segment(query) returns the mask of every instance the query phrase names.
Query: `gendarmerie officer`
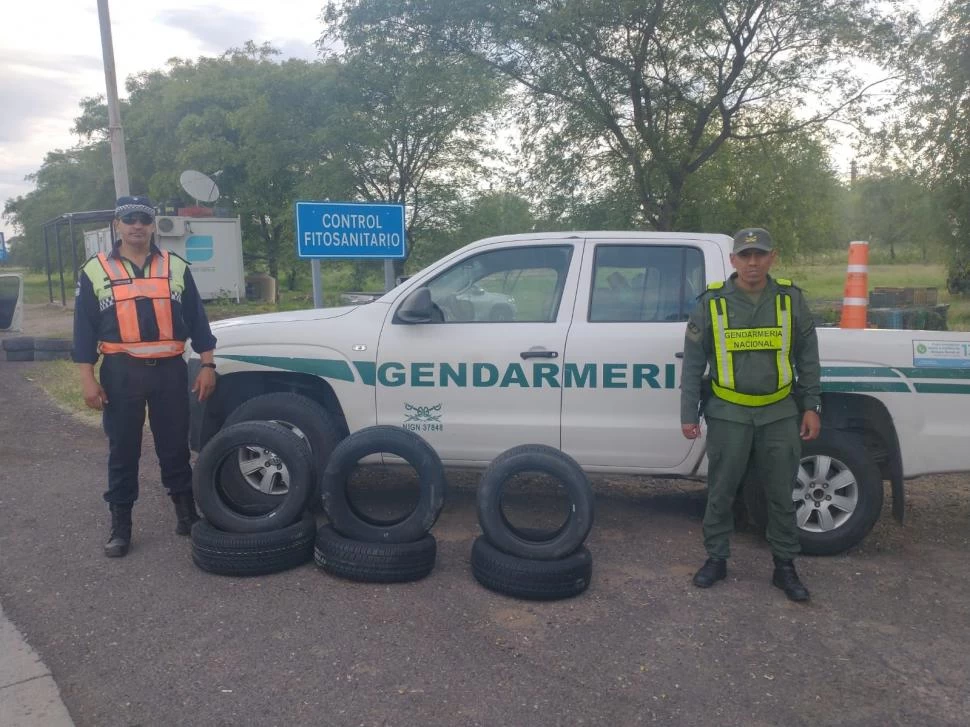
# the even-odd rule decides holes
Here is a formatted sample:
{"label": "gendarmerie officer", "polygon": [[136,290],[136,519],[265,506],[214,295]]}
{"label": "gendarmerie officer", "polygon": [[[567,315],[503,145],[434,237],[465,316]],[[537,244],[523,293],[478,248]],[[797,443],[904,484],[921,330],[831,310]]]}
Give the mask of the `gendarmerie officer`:
{"label": "gendarmerie officer", "polygon": [[[109,441],[108,488],[103,496],[111,511],[111,531],[103,552],[111,558],[127,554],[131,539],[131,511],[139,493],[138,474],[146,407],[160,465],[162,481],[175,505],[178,534],[188,534],[197,514],[191,488],[192,475],[188,442],[189,412],[187,368],[183,355],[187,338],[203,363],[191,390],[202,401],[212,394],[216,382],[213,352],[216,343],[187,262],[176,255],[159,249],[154,243],[154,206],[146,196],[123,196],[116,201],[112,252],[95,255],[85,262],[79,277],[75,303],[73,360],[78,364],[85,403],[92,409],[103,411],[103,425]],[[94,368],[101,355],[100,382],[95,377]]]}
{"label": "gendarmerie officer", "polygon": [[769,232],[760,228],[746,228],[736,234],[730,259],[736,272],[724,283],[712,283],[690,315],[685,340],[681,388],[681,418],[683,435],[691,440],[700,435],[699,412],[705,371],[709,369],[711,392],[704,405],[709,463],[707,504],[703,524],[704,543],[708,558],[692,581],[704,589],[725,578],[730,536],[734,527],[732,505],[751,458],[765,489],[769,516],[766,535],[774,558],[773,583],[795,602],[809,599],[809,593],[799,579],[792,560],[800,551],[792,491],[800,460],[801,440],[814,440],[820,432],[820,363],[814,321],[801,291],[790,281],[768,275],[776,255]]}

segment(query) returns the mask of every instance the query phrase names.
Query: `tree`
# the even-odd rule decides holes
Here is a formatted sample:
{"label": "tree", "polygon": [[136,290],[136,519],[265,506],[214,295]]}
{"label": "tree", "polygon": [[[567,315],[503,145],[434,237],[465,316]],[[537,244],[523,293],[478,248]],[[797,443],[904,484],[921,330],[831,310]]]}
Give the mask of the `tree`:
{"label": "tree", "polygon": [[929,186],[944,210],[945,229],[943,233],[950,249],[950,275],[954,291],[970,289],[970,0],[948,0],[942,6],[938,14],[922,31],[904,59],[903,68],[907,71],[906,88],[906,111],[900,123],[891,129],[889,138],[900,145],[906,157]]}
{"label": "tree", "polygon": [[281,266],[288,269],[291,283],[295,280],[297,261],[294,243],[293,204],[299,197],[341,197],[348,191],[350,181],[341,164],[328,156],[320,141],[333,112],[332,100],[338,71],[335,63],[310,63],[300,60],[274,61],[275,49],[250,43],[243,48],[230,50],[220,58],[201,58],[197,62],[174,60],[168,73],[151,72],[128,81],[130,95],[126,119],[130,165],[150,173],[151,192],[160,198],[179,194],[177,180],[182,169],[191,168],[216,172],[225,203],[241,212],[247,261],[263,263],[270,275],[278,278]]}
{"label": "tree", "polygon": [[420,234],[444,223],[447,208],[460,202],[460,190],[480,185],[487,172],[482,163],[490,156],[490,115],[502,106],[504,85],[477,62],[429,47],[415,39],[390,39],[379,33],[350,33],[341,13],[331,5],[324,16],[330,26],[319,42],[322,50],[334,39],[342,45],[341,85],[332,103],[338,110],[334,124],[328,129],[324,143],[328,153],[348,164],[358,200],[406,205],[406,231],[410,255],[419,243]]}
{"label": "tree", "polygon": [[[40,169],[26,178],[37,186],[30,193],[6,200],[3,214],[22,235],[17,248],[17,261],[36,270],[46,269],[46,261],[43,226],[47,222],[63,214],[70,212],[113,208],[114,191],[110,152],[106,141],[102,140],[91,144],[80,144],[69,150],[55,150],[48,153]],[[66,269],[72,265],[73,258],[69,253],[63,261]],[[56,265],[55,251],[53,247],[51,264]],[[54,245],[53,237],[49,242]]]}
{"label": "tree", "polygon": [[715,157],[687,181],[677,222],[678,229],[731,233],[743,227],[760,226],[769,230],[782,253],[792,257],[818,252],[842,242],[835,222],[838,199],[845,192],[828,159],[826,139],[818,130],[803,129],[786,135],[767,136],[745,141],[733,140],[726,143]]}
{"label": "tree", "polygon": [[432,45],[447,54],[475,59],[516,83],[523,95],[522,118],[530,166],[540,179],[560,181],[588,180],[572,194],[595,194],[604,187],[635,189],[640,225],[670,230],[676,223],[688,181],[731,139],[745,140],[787,134],[848,113],[866,99],[867,87],[851,70],[853,57],[873,58],[892,53],[909,23],[909,15],[893,21],[877,0],[616,0],[413,0],[350,0],[339,5],[331,3],[329,12],[340,18],[346,39],[377,36]]}
{"label": "tree", "polygon": [[931,191],[918,179],[900,169],[877,168],[874,173],[858,177],[851,191],[852,208],[847,238],[869,241],[871,253],[877,254],[885,250],[891,263],[898,260],[902,247],[918,248],[921,262],[928,262],[931,248],[946,235],[937,201]]}

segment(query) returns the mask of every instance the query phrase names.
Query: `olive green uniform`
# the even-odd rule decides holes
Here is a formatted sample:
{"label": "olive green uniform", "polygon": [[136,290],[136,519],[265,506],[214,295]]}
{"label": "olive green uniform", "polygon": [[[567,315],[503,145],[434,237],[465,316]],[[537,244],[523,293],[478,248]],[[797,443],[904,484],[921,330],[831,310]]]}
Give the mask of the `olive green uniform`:
{"label": "olive green uniform", "polygon": [[[730,555],[729,537],[734,527],[732,504],[751,459],[765,488],[769,514],[767,536],[773,555],[788,561],[800,551],[792,490],[800,460],[801,446],[799,431],[802,411],[818,409],[820,402],[820,365],[814,321],[800,290],[788,281],[768,277],[765,289],[756,294],[743,291],[735,285],[736,273],[719,288],[712,286],[700,298],[690,317],[685,338],[681,388],[681,423],[698,424],[704,373],[718,371],[710,303],[712,296],[726,299],[730,329],[757,329],[777,326],[776,300],[779,292],[790,296],[792,328],[789,359],[794,377],[791,393],[777,401],[757,406],[741,405],[710,394],[704,396],[704,416],[707,422],[708,472],[708,499],[703,523],[704,543],[709,557],[725,559]],[[747,395],[771,395],[779,389],[777,352],[769,350],[734,351],[733,356],[734,391]]]}

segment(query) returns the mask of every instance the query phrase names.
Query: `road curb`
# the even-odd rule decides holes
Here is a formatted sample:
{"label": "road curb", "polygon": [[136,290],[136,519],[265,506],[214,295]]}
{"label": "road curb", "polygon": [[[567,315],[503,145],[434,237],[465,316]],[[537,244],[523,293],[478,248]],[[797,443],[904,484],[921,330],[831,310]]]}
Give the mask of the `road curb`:
{"label": "road curb", "polygon": [[7,619],[0,603],[0,724],[4,727],[74,727],[74,723],[62,701],[58,687],[49,670],[13,623]]}

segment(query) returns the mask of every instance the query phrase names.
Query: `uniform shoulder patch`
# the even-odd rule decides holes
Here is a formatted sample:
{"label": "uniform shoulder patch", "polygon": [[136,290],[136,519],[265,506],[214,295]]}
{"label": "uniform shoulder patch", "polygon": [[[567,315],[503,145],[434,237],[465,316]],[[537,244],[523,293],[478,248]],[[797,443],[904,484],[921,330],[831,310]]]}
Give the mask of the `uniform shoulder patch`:
{"label": "uniform shoulder patch", "polygon": [[775,278],[776,283],[781,286],[788,287],[794,287],[793,280],[786,278]]}
{"label": "uniform shoulder patch", "polygon": [[718,290],[724,287],[724,281],[716,281],[708,284],[707,286],[707,290]]}

